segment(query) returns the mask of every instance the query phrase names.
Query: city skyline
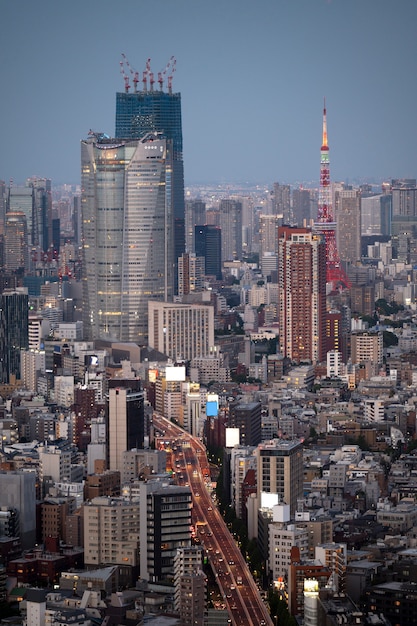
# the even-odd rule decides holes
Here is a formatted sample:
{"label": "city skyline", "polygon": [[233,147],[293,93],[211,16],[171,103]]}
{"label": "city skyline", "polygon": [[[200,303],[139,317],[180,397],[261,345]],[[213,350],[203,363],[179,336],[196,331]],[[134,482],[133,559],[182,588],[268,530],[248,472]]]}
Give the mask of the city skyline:
{"label": "city skyline", "polygon": [[413,106],[416,94],[414,77],[417,45],[413,32],[417,8],[413,0],[401,0],[395,4],[386,0],[353,1],[331,0],[262,2],[236,1],[206,3],[188,0],[171,3],[158,0],[117,5],[106,0],[60,6],[59,13],[51,0],[43,0],[39,6],[26,1],[3,4],[3,18],[7,27],[0,43],[1,64],[0,73],[4,94],[0,108],[3,126],[0,154],[0,179],[17,184],[34,175],[50,178],[54,184],[80,184],[80,144],[91,129],[114,136],[116,93],[124,92],[124,80],[119,68],[123,53],[141,77],[149,56],[155,81],[173,55],[177,60],[172,82],[173,91],[181,93],[183,110],[184,170],[186,185],[232,182],[255,183],[318,181],[318,153],[321,111],[326,97],[333,180],[381,180],[416,177],[413,149],[417,138]]}

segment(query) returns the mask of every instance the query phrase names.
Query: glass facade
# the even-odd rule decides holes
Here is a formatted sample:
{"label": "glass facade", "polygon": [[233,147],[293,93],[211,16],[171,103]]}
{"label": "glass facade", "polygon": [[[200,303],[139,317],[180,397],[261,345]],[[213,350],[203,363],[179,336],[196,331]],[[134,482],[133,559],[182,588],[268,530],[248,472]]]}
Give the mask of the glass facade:
{"label": "glass facade", "polygon": [[140,91],[135,93],[126,93],[120,92],[116,94],[116,137],[126,139],[140,139],[148,133],[162,133],[167,139],[172,141],[172,203],[174,219],[174,245],[175,263],[185,250],[185,212],[184,189],[183,148],[182,130],[181,93],[166,93],[162,91]]}
{"label": "glass facade", "polygon": [[172,298],[174,274],[172,190],[172,143],[161,136],[149,135],[140,140],[128,141],[101,139],[90,139],[82,142],[82,196],[83,252],[83,310],[85,331],[89,339],[105,339],[117,341],[132,341],[141,345],[147,345],[148,327],[147,314],[148,300],[167,300]]}

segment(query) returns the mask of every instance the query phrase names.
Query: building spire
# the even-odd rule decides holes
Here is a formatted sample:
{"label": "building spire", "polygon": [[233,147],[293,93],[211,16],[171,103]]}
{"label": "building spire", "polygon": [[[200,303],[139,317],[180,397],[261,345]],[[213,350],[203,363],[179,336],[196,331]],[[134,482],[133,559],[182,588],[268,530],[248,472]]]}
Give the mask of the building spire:
{"label": "building spire", "polygon": [[326,105],[326,101],[324,96],[323,120],[323,125],[322,146],[322,150],[324,149],[328,149],[327,128],[327,120]]}

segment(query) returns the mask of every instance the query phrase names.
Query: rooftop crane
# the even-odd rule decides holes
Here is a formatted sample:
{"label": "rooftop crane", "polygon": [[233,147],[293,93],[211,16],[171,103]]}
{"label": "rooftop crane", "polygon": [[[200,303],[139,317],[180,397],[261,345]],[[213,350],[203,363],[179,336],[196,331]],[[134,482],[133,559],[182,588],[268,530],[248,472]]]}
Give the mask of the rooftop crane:
{"label": "rooftop crane", "polygon": [[133,76],[132,80],[134,87],[134,93],[137,93],[137,86],[139,82],[139,72],[135,71],[130,65],[129,61],[124,53],[122,53],[122,56],[124,60],[124,62],[129,70],[131,75]]}
{"label": "rooftop crane", "polygon": [[120,61],[120,70],[124,80],[125,88],[125,93],[128,93],[130,88],[129,79],[129,78],[126,74],[124,68],[124,61]]}

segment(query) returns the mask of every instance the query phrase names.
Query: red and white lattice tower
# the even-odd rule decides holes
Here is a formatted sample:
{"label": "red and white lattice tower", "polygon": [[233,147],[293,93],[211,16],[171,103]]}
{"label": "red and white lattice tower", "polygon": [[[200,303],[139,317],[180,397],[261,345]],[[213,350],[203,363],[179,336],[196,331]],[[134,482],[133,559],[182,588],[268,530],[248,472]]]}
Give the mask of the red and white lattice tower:
{"label": "red and white lattice tower", "polygon": [[326,245],[326,265],[327,271],[326,282],[331,285],[332,290],[349,288],[350,284],[344,269],[342,268],[336,242],[336,223],[334,220],[332,204],[332,193],[330,180],[329,159],[329,151],[327,135],[327,130],[326,107],[324,102],[323,117],[323,131],[321,151],[320,180],[318,207],[318,219],[314,226],[314,230],[324,236]]}

